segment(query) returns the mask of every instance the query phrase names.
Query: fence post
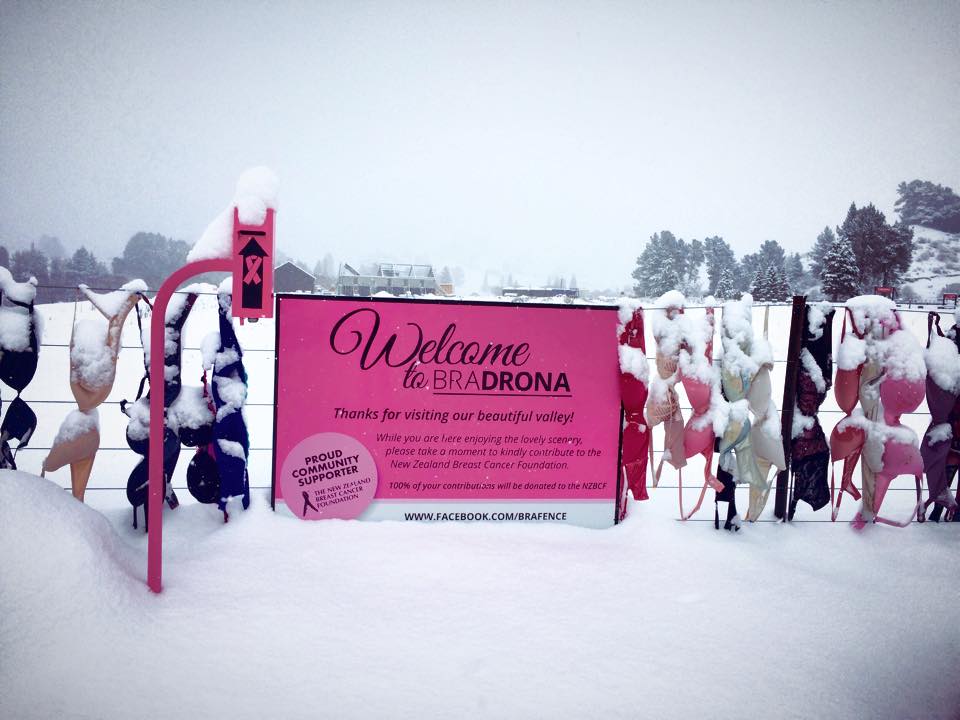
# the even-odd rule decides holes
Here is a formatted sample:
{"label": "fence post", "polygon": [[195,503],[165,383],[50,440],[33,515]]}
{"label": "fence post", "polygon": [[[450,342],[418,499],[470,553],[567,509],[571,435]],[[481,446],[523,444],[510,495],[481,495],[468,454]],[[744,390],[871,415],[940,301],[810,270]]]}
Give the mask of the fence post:
{"label": "fence post", "polygon": [[794,295],[793,300],[783,396],[781,407],[781,430],[785,462],[785,468],[777,475],[774,510],[775,518],[786,520],[786,508],[788,496],[788,482],[790,470],[793,422],[800,351],[803,334],[804,312],[806,305],[806,296]]}

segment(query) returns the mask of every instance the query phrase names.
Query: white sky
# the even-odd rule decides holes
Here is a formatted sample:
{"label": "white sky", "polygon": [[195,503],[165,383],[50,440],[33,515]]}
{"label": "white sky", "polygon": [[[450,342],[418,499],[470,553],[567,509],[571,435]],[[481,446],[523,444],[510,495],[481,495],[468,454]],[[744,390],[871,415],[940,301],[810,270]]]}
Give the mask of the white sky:
{"label": "white sky", "polygon": [[791,249],[806,251],[824,225],[840,223],[850,202],[873,202],[891,217],[898,182],[918,177],[960,187],[960,3],[690,3],[586,2],[280,3],[173,3],[166,10],[137,4],[0,2],[0,241],[58,235],[70,249],[82,243],[109,259],[139,229],[193,241],[231,197],[236,176],[249,165],[269,164],[282,179],[277,246],[311,264],[329,250],[338,260],[392,259],[463,265],[477,284],[484,269],[508,267],[518,279],[542,284],[551,273],[576,273],[582,287],[625,286],[644,241],[663,228],[688,239],[720,234],[742,255],[772,237]]}

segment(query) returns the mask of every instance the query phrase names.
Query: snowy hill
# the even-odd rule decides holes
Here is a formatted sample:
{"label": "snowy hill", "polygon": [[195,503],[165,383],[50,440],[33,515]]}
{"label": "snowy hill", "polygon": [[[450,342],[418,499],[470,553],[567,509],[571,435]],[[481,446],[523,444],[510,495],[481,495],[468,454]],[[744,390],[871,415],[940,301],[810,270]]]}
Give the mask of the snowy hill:
{"label": "snowy hill", "polygon": [[954,283],[960,283],[960,234],[952,234],[918,225],[912,226],[914,233],[914,256],[910,267],[904,277],[904,285],[910,285],[920,298],[925,300],[939,299],[944,286]]}

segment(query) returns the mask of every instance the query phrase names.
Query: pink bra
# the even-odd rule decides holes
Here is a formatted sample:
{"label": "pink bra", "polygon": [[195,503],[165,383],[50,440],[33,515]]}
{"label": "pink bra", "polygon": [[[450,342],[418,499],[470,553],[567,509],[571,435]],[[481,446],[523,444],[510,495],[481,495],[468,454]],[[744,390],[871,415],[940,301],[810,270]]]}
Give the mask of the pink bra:
{"label": "pink bra", "polygon": [[[832,520],[836,519],[843,491],[847,491],[856,499],[861,497],[852,483],[852,474],[863,451],[873,441],[881,446],[879,467],[872,468],[865,459],[863,475],[866,496],[870,474],[873,473],[872,503],[868,507],[867,496],[853,522],[859,530],[869,520],[899,527],[908,526],[915,514],[921,522],[923,502],[921,493],[923,465],[916,436],[900,422],[901,415],[915,411],[925,397],[925,376],[909,377],[893,363],[888,353],[880,359],[881,365],[865,377],[866,358],[855,368],[838,368],[835,384],[835,396],[846,416],[834,429],[831,438],[831,455],[834,462],[839,458],[844,459],[841,492],[832,511]],[[918,503],[910,517],[903,521],[894,521],[878,514],[884,498],[893,479],[906,473],[915,477]],[[882,410],[882,420],[852,415],[858,399],[864,400],[865,386],[879,384],[879,399]],[[896,334],[905,333],[899,314],[892,308],[892,320],[885,317],[878,320],[884,342],[902,344]],[[841,345],[845,335],[847,319],[849,315],[852,330],[859,340],[866,340],[867,331],[857,328],[851,309],[846,307]],[[831,477],[831,498],[835,491]],[[875,407],[870,414],[877,415]]]}
{"label": "pink bra", "polygon": [[624,413],[622,437],[622,456],[621,465],[622,479],[620,491],[620,520],[626,514],[626,490],[630,489],[635,500],[648,500],[646,484],[647,466],[647,454],[650,443],[651,432],[645,421],[643,413],[648,396],[648,385],[645,372],[636,370],[636,362],[640,361],[644,370],[646,369],[643,310],[639,307],[634,310],[630,319],[623,325],[619,336],[620,354],[620,383],[621,401]]}

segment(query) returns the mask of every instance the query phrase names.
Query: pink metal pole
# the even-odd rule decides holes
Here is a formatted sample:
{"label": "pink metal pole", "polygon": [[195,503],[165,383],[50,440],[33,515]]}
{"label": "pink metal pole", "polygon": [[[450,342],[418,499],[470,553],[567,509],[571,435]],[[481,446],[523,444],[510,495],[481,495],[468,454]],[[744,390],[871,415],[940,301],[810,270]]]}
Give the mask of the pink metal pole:
{"label": "pink metal pole", "polygon": [[163,440],[165,428],[164,397],[165,393],[164,360],[166,310],[171,296],[182,283],[196,275],[211,272],[230,272],[234,270],[235,263],[228,259],[212,259],[190,263],[177,270],[163,282],[154,299],[150,330],[151,346],[150,373],[150,412],[148,510],[148,558],[147,581],[151,591],[161,592],[162,558],[162,512],[165,485],[163,463]]}

